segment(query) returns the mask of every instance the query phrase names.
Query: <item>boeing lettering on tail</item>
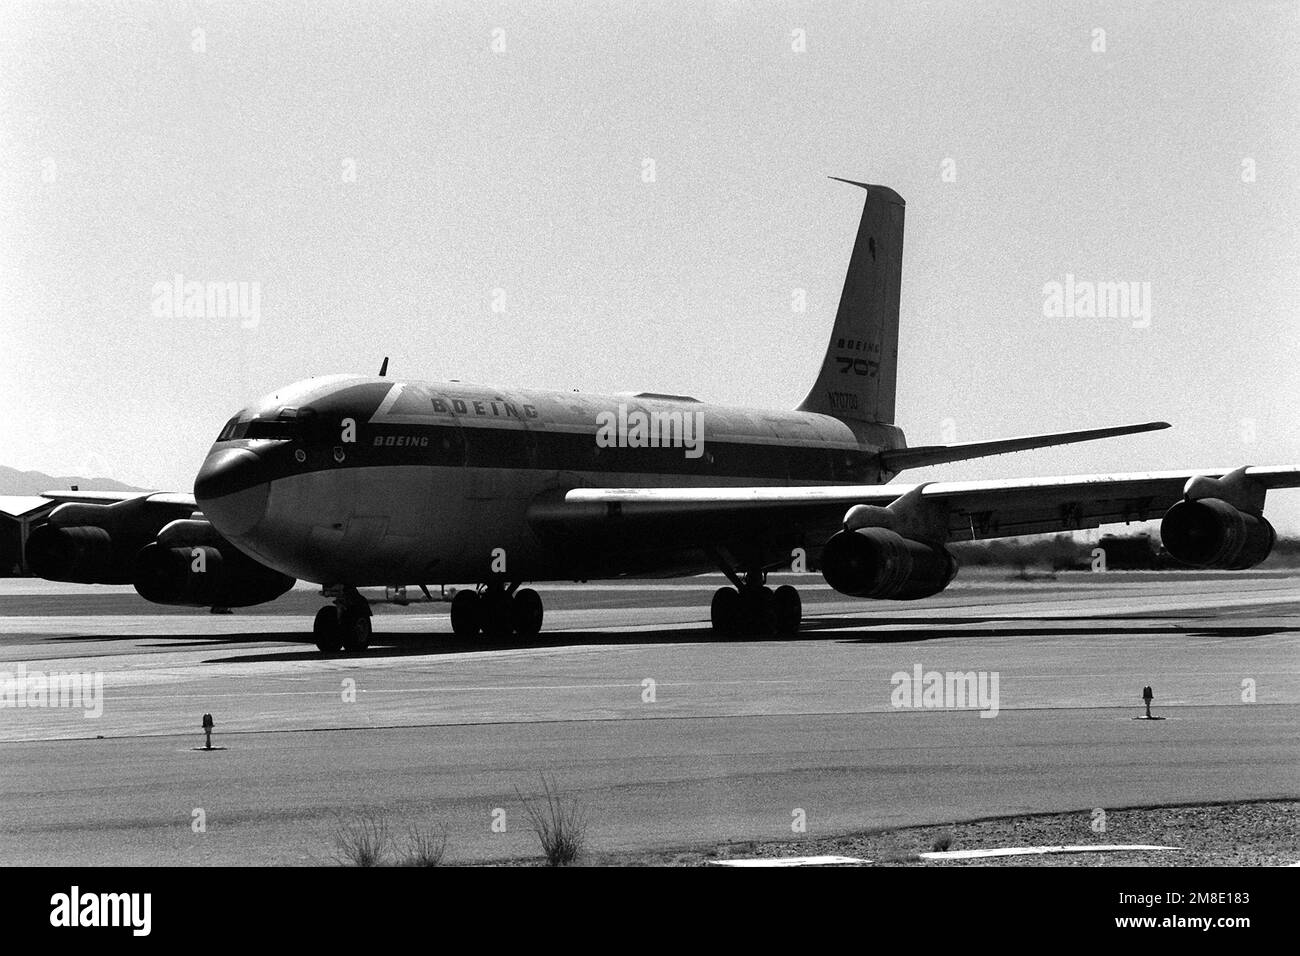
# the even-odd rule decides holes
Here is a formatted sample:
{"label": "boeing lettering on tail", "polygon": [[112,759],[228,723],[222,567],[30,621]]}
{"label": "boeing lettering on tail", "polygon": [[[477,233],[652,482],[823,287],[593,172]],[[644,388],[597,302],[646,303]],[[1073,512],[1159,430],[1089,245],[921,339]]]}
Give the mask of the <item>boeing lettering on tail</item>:
{"label": "boeing lettering on tail", "polygon": [[[543,625],[543,601],[524,583],[722,570],[730,582],[712,597],[711,622],[719,636],[797,632],[803,612],[794,587],[767,588],[766,575],[801,553],[839,592],[867,599],[921,599],[945,589],[958,570],[946,545],[955,540],[1055,532],[1161,516],[1164,547],[1194,567],[1240,569],[1262,562],[1274,544],[1274,531],[1263,515],[1266,491],[1300,484],[1295,467],[1226,467],[1047,478],[891,483],[905,469],[1167,428],[1156,422],[957,444],[908,447],[895,415],[904,201],[887,187],[854,183],[867,191],[864,208],[824,359],[806,399],[794,410],[725,407],[663,394],[597,395],[334,375],[285,385],[237,414],[220,431],[189,494],[48,494],[63,502],[28,539],[28,562],[37,573],[56,580],[132,584],[149,600],[167,604],[235,607],[273,600],[300,579],[321,584],[330,601],[316,616],[313,638],[322,651],[363,650],[371,639],[370,610],[358,588],[402,584],[473,584],[455,594],[450,620],[456,635],[533,636]],[[692,441],[632,441],[632,422],[658,423],[660,437],[692,423]]]}

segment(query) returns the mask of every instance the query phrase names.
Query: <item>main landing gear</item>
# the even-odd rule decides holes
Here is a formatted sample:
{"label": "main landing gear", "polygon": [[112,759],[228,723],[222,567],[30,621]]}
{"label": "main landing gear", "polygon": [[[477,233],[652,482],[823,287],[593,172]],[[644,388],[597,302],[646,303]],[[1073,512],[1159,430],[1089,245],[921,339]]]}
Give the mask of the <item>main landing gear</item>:
{"label": "main landing gear", "polygon": [[369,602],[354,588],[325,589],[322,594],[334,597],[334,604],[325,606],[318,611],[313,624],[313,634],[317,647],[324,653],[337,652],[340,648],[354,652],[365,651],[369,645],[372,633]]}
{"label": "main landing gear", "polygon": [[799,630],[802,614],[801,600],[797,590],[789,585],[782,585],[774,590],[765,584],[765,574],[760,571],[749,571],[743,580],[725,566],[724,571],[736,587],[722,587],[715,592],[711,606],[711,622],[714,633],[726,638],[769,635],[794,636]]}
{"label": "main landing gear", "polygon": [[540,632],[544,614],[542,601],[537,592],[529,588],[518,589],[518,581],[507,587],[495,582],[477,591],[460,591],[453,597],[450,614],[453,631],[459,637],[473,637],[481,633],[486,637],[500,639],[514,635],[524,638],[534,637]]}

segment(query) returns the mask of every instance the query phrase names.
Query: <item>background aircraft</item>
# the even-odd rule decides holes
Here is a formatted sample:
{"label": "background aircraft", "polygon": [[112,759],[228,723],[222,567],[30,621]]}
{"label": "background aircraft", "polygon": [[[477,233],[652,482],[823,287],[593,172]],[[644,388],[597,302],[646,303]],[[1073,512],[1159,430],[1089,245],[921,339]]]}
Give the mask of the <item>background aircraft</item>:
{"label": "background aircraft", "polygon": [[370,610],[357,588],[405,583],[474,583],[452,600],[451,621],[456,634],[535,635],[543,623],[542,599],[525,582],[722,570],[732,583],[714,593],[710,619],[720,635],[796,632],[802,613],[795,587],[767,588],[766,573],[802,557],[841,593],[870,599],[918,599],[943,591],[958,572],[948,542],[1080,529],[1161,516],[1164,547],[1195,568],[1245,569],[1267,558],[1276,536],[1262,513],[1267,489],[1300,485],[1296,468],[1250,467],[1006,480],[889,484],[908,468],[1166,428],[1161,422],[910,449],[894,421],[904,201],[887,187],[855,183],[868,192],[830,341],[816,383],[795,411],[710,406],[689,397],[648,393],[605,396],[346,375],[310,379],[281,388],[235,415],[222,429],[195,481],[194,494],[48,493],[63,502],[28,539],[28,564],[47,579],[128,584],[158,603],[237,607],[273,600],[300,578],[321,584],[332,601],[316,617],[313,634],[321,651],[365,649],[371,637]]}

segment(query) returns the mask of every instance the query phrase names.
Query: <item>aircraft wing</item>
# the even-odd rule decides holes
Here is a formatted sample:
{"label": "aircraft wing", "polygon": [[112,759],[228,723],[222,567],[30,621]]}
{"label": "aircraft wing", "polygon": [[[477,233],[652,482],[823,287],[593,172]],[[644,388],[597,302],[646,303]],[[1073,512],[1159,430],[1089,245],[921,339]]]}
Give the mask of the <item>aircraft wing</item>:
{"label": "aircraft wing", "polygon": [[627,533],[660,531],[707,543],[710,537],[736,535],[760,525],[778,531],[834,531],[843,525],[846,510],[856,506],[897,507],[905,502],[933,533],[928,537],[949,540],[969,540],[1077,530],[1105,524],[1158,518],[1176,502],[1215,478],[1232,484],[1235,503],[1258,514],[1267,489],[1300,487],[1300,467],[1257,467],[1055,477],[851,486],[651,488],[580,488],[567,491],[562,497],[535,502],[532,517],[537,528],[575,534],[607,532],[620,526]]}
{"label": "aircraft wing", "polygon": [[199,510],[193,494],[167,492],[131,491],[86,491],[54,490],[40,493],[39,497],[63,503],[75,503],[108,504],[140,498],[148,498],[151,502],[183,508],[187,506],[192,510]]}

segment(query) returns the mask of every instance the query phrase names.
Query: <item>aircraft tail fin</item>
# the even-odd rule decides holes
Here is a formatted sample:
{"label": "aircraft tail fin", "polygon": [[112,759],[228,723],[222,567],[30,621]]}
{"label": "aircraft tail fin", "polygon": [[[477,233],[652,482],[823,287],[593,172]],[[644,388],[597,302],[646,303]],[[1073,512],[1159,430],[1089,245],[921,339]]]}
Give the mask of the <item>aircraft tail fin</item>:
{"label": "aircraft tail fin", "polygon": [[827,414],[841,419],[872,423],[894,423],[900,292],[905,202],[897,193],[886,187],[829,177],[867,190],[867,195],[830,340],[816,383],[797,410]]}

